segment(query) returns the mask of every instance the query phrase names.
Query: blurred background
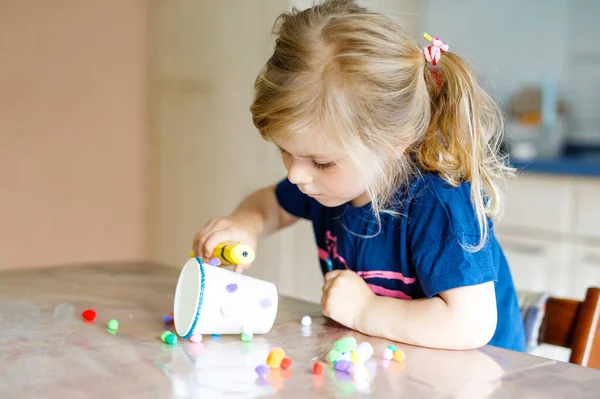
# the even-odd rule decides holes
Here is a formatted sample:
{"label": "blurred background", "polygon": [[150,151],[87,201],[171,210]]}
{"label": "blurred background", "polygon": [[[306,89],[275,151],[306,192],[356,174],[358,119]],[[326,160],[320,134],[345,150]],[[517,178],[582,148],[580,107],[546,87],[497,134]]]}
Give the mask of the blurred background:
{"label": "blurred background", "polygon": [[[253,80],[272,50],[271,26],[278,14],[294,5],[304,9],[311,1],[273,0],[208,1],[204,0],[105,0],[100,2],[27,0],[0,0],[0,269],[11,269],[139,260],[181,267],[189,255],[193,236],[208,219],[229,213],[246,194],[285,176],[276,148],[262,141],[249,119]],[[375,0],[362,3],[403,21],[420,37],[423,31],[440,37],[469,61],[506,114],[506,150],[522,175],[507,187],[507,209],[496,231],[509,259],[517,288],[582,299],[588,286],[600,284],[600,49],[593,43],[600,30],[594,18],[600,15],[600,0],[574,0],[521,1],[463,0]],[[321,279],[311,227],[302,223],[260,243],[257,260],[249,274],[277,283],[281,293],[312,301],[319,301]]]}

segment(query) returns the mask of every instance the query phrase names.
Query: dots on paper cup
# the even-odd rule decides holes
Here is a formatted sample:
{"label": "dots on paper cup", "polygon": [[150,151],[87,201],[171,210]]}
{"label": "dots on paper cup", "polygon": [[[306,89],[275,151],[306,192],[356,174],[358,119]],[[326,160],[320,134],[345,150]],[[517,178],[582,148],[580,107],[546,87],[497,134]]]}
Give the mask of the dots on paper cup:
{"label": "dots on paper cup", "polygon": [[219,258],[215,257],[208,260],[208,264],[212,266],[220,266],[222,262],[221,261]]}
{"label": "dots on paper cup", "polygon": [[266,309],[270,308],[272,306],[272,302],[269,298],[265,298],[261,300],[260,304],[261,308]]}
{"label": "dots on paper cup", "polygon": [[230,283],[232,284],[228,284],[226,287],[227,292],[231,293],[235,293],[238,289],[238,285],[234,283]]}

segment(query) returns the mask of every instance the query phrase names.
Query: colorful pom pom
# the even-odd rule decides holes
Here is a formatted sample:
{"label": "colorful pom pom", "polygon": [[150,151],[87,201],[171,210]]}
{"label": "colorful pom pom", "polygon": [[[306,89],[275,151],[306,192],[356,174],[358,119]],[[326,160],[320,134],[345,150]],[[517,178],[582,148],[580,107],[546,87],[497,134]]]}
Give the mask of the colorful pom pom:
{"label": "colorful pom pom", "polygon": [[339,340],[335,342],[334,346],[335,350],[336,350],[341,353],[351,352],[357,348],[357,342],[355,338],[350,336],[351,337],[346,337]]}
{"label": "colorful pom pom", "polygon": [[387,347],[393,352],[394,352],[398,349],[397,348],[395,345],[391,344]]}
{"label": "colorful pom pom", "polygon": [[249,342],[252,341],[253,337],[253,334],[251,333],[245,333],[245,332],[241,334],[241,340],[245,342]]}
{"label": "colorful pom pom", "polygon": [[163,321],[165,324],[172,323],[173,321],[173,315],[169,313],[163,316]]}
{"label": "colorful pom pom", "polygon": [[118,329],[119,325],[118,321],[115,319],[111,319],[107,324],[108,329],[112,330],[114,331]]}
{"label": "colorful pom pom", "polygon": [[193,343],[200,343],[202,340],[202,334],[196,333],[195,333],[190,337],[190,341]]}
{"label": "colorful pom pom", "polygon": [[165,342],[170,345],[174,345],[177,343],[178,339],[176,335],[172,333],[168,335],[167,335],[165,339]]}
{"label": "colorful pom pom", "polygon": [[328,353],[327,358],[329,363],[334,364],[339,360],[341,360],[343,355],[341,353],[334,349],[333,349]]}
{"label": "colorful pom pom", "polygon": [[393,359],[396,361],[400,362],[404,361],[406,357],[405,354],[402,350],[398,349],[393,353]]}
{"label": "colorful pom pom", "polygon": [[383,353],[383,358],[387,360],[391,360],[393,357],[394,352],[389,348],[386,348]]}
{"label": "colorful pom pom", "polygon": [[319,375],[323,373],[324,369],[324,367],[322,363],[320,362],[315,362],[313,365],[313,374]]}
{"label": "colorful pom pom", "polygon": [[275,348],[270,351],[268,356],[266,360],[266,363],[269,367],[274,368],[279,368],[283,359],[285,358],[285,352],[283,349],[279,348]]}
{"label": "colorful pom pom", "polygon": [[261,364],[255,368],[256,373],[261,377],[262,377],[266,376],[269,372],[270,371],[270,367],[267,365]]}
{"label": "colorful pom pom", "polygon": [[311,326],[312,322],[312,320],[310,316],[306,315],[302,317],[301,324],[306,327]]}
{"label": "colorful pom pom", "polygon": [[368,360],[365,354],[359,350],[358,349],[351,352],[351,360],[353,364],[363,364]]}
{"label": "colorful pom pom", "polygon": [[94,321],[94,320],[96,317],[96,312],[92,309],[86,309],[82,314],[82,318],[87,321]]}
{"label": "colorful pom pom", "polygon": [[164,342],[166,342],[166,337],[171,334],[173,333],[169,331],[164,331],[161,335],[161,340]]}
{"label": "colorful pom pom", "polygon": [[352,364],[352,362],[345,360],[341,359],[336,362],[334,368],[335,366],[335,370],[339,371],[346,372],[351,368]]}
{"label": "colorful pom pom", "polygon": [[291,366],[292,362],[292,361],[289,357],[285,357],[281,362],[281,363],[280,367],[285,370],[289,368]]}
{"label": "colorful pom pom", "polygon": [[372,346],[369,342],[362,342],[358,347],[357,349],[362,355],[365,359],[365,361],[367,361],[373,356],[374,352],[374,350]]}

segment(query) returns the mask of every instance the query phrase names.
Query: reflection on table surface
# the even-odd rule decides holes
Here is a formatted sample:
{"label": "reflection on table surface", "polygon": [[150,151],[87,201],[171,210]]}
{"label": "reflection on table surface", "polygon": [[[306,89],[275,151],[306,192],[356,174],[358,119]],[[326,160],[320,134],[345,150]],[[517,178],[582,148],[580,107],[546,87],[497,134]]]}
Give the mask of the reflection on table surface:
{"label": "reflection on table surface", "polygon": [[[162,316],[170,311],[178,270],[155,265],[130,263],[119,265],[86,266],[0,273],[0,319],[3,330],[0,336],[0,397],[73,397],[189,398],[320,397],[447,397],[458,398],[567,397],[595,397],[600,390],[600,372],[492,347],[471,351],[442,351],[397,344],[406,354],[405,362],[383,361],[381,353],[391,342],[364,336],[341,327],[322,317],[317,305],[282,297],[275,326],[269,334],[255,337],[252,342],[242,342],[239,336],[205,336],[202,342],[196,344],[180,339],[177,345],[170,346],[161,342],[160,335],[168,326],[163,325]],[[333,371],[328,365],[321,376],[312,375],[313,361],[323,360],[335,341],[347,335],[354,335],[359,342],[368,341],[375,347],[375,356],[353,374]],[[255,367],[263,363],[273,347],[282,347],[294,363],[289,370],[273,369],[264,380],[256,377]],[[81,311],[93,307],[99,316],[92,324],[81,320]],[[119,320],[119,330],[114,334],[106,329],[106,322],[113,318]],[[305,313],[313,317],[312,327],[301,326],[300,320]]]}

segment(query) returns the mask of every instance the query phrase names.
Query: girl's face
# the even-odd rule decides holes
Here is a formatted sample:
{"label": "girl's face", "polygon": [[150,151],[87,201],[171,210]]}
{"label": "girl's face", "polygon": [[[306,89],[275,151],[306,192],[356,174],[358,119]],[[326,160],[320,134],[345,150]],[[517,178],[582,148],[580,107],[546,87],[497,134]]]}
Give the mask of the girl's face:
{"label": "girl's face", "polygon": [[312,197],[324,206],[335,207],[349,202],[354,206],[362,206],[369,202],[362,174],[353,166],[331,142],[326,141],[323,134],[307,134],[282,143],[275,143],[279,148],[282,154],[282,159],[288,174],[288,179],[304,193]]}

